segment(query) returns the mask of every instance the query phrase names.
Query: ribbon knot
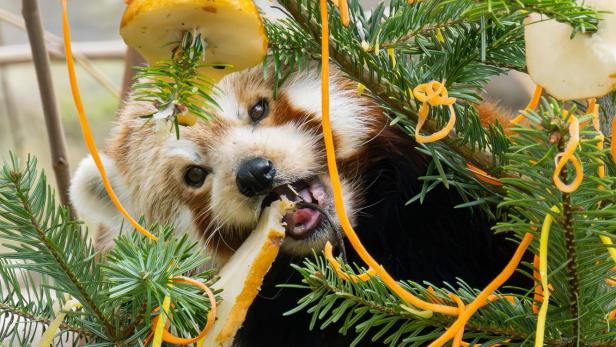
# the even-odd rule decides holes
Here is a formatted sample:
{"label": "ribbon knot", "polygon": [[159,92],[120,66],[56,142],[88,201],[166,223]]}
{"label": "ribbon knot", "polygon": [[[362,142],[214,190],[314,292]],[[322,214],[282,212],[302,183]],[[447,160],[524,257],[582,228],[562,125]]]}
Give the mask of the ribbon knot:
{"label": "ribbon knot", "polygon": [[[415,138],[418,143],[425,143],[434,142],[440,140],[448,135],[455,125],[456,117],[455,110],[453,106],[457,98],[449,97],[447,90],[443,83],[436,81],[432,81],[416,86],[413,90],[414,97],[420,102],[422,102],[418,115],[418,120],[415,132]],[[450,111],[450,118],[445,127],[429,136],[420,135],[420,131],[427,119],[430,106],[434,107],[439,106],[448,106]]]}
{"label": "ribbon knot", "polygon": [[420,84],[414,88],[413,93],[416,99],[421,102],[427,103],[431,106],[451,105],[456,102],[456,98],[450,97],[448,96],[448,92],[443,83],[437,81],[427,82],[429,83]]}

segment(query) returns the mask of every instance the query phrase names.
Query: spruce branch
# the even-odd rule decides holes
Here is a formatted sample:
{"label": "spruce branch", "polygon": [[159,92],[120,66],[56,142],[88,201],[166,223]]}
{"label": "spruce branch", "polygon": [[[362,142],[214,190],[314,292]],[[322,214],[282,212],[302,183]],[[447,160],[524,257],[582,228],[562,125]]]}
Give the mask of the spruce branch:
{"label": "spruce branch", "polygon": [[[573,214],[571,202],[571,197],[569,193],[562,193],[563,206],[563,214],[564,218],[563,222],[565,245],[568,257],[567,270],[569,279],[570,293],[570,300],[569,309],[572,317],[578,317],[579,297],[579,282],[577,264],[577,255],[575,243],[575,230],[574,232],[575,223],[573,219]],[[579,341],[578,331],[579,333],[579,324],[577,319],[572,319],[572,333],[578,337],[575,339]],[[567,180],[567,170],[565,167],[561,173],[561,178],[565,183]],[[562,140],[559,144],[559,148],[562,153],[565,145]]]}
{"label": "spruce branch", "polygon": [[[97,275],[98,269],[93,260],[94,249],[81,232],[79,225],[71,220],[66,209],[56,207],[54,203],[54,195],[47,184],[45,175],[37,176],[35,159],[29,159],[23,169],[18,159],[11,155],[10,162],[4,165],[0,174],[0,236],[17,243],[5,245],[14,252],[2,255],[6,259],[18,261],[11,266],[30,269],[35,268],[26,264],[40,264],[39,272],[54,279],[59,287],[88,307],[93,316],[111,337],[115,339],[115,330],[110,318],[104,314],[101,304],[105,300],[94,291],[100,288]],[[90,275],[91,281],[84,282],[84,273],[91,270],[95,276]]]}
{"label": "spruce branch", "polygon": [[[503,2],[487,1],[434,1],[426,0],[409,5],[406,1],[392,1],[387,8],[382,4],[366,15],[357,1],[349,1],[352,25],[347,28],[342,25],[336,11],[330,11],[330,54],[333,62],[353,79],[364,85],[387,110],[393,113],[394,121],[405,120],[403,127],[412,134],[417,117],[417,106],[407,91],[415,85],[431,80],[445,80],[450,95],[460,99],[456,110],[464,115],[453,133],[444,140],[449,150],[458,154],[466,160],[491,173],[506,150],[507,141],[502,132],[482,128],[472,104],[480,102],[478,92],[492,75],[502,73],[506,67],[524,70],[523,33],[523,20],[530,9],[547,15],[562,10],[559,19],[590,31],[597,26],[598,16],[596,11],[576,5],[574,0],[553,0],[545,1],[527,0],[508,5]],[[320,55],[314,44],[320,40],[318,7],[314,2],[303,0],[284,0],[280,2],[293,21],[266,23],[274,61],[294,63]],[[440,110],[435,112],[435,119],[424,128],[429,132],[439,129],[447,118],[447,113]],[[396,65],[383,48],[395,48]],[[291,52],[292,46],[303,47]],[[295,44],[284,46],[289,41]]]}
{"label": "spruce branch", "polygon": [[[602,161],[612,170],[606,150],[599,150],[597,134],[589,124],[581,130],[581,140],[576,154],[584,166],[584,177],[581,188],[572,193],[564,194],[555,187],[551,177],[555,168],[554,157],[569,139],[567,118],[562,117],[564,111],[579,118],[582,125],[593,117],[577,109],[575,103],[561,103],[549,99],[537,111],[527,113],[534,126],[515,128],[506,169],[516,175],[503,179],[506,196],[500,205],[501,213],[508,219],[497,224],[495,232],[510,232],[513,238],[521,239],[524,234],[540,230],[542,221],[552,206],[558,206],[564,212],[555,219],[550,238],[548,262],[549,282],[552,286],[544,344],[552,346],[616,346],[616,332],[610,329],[606,315],[616,308],[615,289],[604,284],[605,279],[614,277],[613,262],[598,236],[603,235],[616,239],[616,178],[612,176],[598,177],[598,166]],[[422,345],[435,339],[452,323],[452,318],[438,315],[422,317],[403,307],[404,303],[390,292],[377,276],[366,282],[354,283],[340,279],[323,258],[317,257],[295,267],[303,277],[303,284],[287,286],[308,292],[289,313],[305,310],[313,316],[311,327],[338,324],[343,335],[353,330],[357,335],[354,345],[369,335],[391,346]],[[537,317],[531,310],[533,299],[530,295],[531,289],[518,288],[514,303],[501,299],[481,308],[466,325],[464,339],[470,343],[485,344],[502,343],[506,341],[507,345],[522,346],[535,338]],[[471,302],[478,292],[460,281],[455,288],[449,285],[429,292],[426,287],[414,282],[403,281],[405,288],[424,300],[438,300],[449,303],[448,294],[455,293],[465,302]],[[532,265],[526,263],[527,268],[518,269],[532,278]],[[530,247],[536,255],[538,247],[536,243]],[[347,265],[345,272],[357,273]]]}
{"label": "spruce branch", "polygon": [[[556,216],[552,229],[548,251],[549,282],[554,286],[548,311],[548,324],[546,328],[546,338],[565,337],[570,343],[583,345],[616,343],[616,334],[606,328],[605,314],[614,309],[615,289],[604,285],[605,278],[613,276],[612,262],[598,236],[607,235],[613,239],[616,230],[614,200],[616,182],[613,176],[598,177],[599,162],[611,166],[606,151],[597,149],[597,134],[589,124],[580,129],[580,144],[575,154],[583,164],[584,177],[581,186],[572,193],[562,193],[553,185],[552,176],[555,169],[554,156],[563,149],[569,138],[567,122],[569,118],[562,116],[566,109],[568,116],[577,116],[582,125],[592,118],[576,108],[576,103],[560,103],[553,100],[545,100],[538,111],[528,113],[534,126],[516,128],[507,169],[518,173],[520,177],[503,179],[507,195],[500,207],[507,210],[510,216],[508,222],[500,223],[495,230],[502,232],[514,232],[517,238],[530,230],[540,230],[542,221],[551,206],[558,206],[563,214]],[[561,172],[561,179],[567,179],[572,171],[568,169]],[[533,245],[533,252],[538,255],[538,249]]]}
{"label": "spruce branch", "polygon": [[[161,304],[164,296],[171,295],[174,306],[171,310],[173,327],[180,336],[195,336],[198,326],[203,326],[209,309],[209,301],[198,289],[181,284],[171,285],[174,277],[187,275],[202,282],[211,284],[214,277],[211,271],[203,271],[207,258],[197,249],[198,244],[185,235],[178,235],[172,227],[152,226],[151,230],[160,237],[154,242],[133,230],[128,230],[117,238],[113,250],[105,254],[96,254],[86,234],[82,233],[80,223],[70,220],[65,209],[56,206],[53,193],[48,185],[44,174],[36,174],[36,159],[29,159],[23,167],[13,155],[0,171],[0,239],[7,251],[0,261],[0,313],[9,315],[10,321],[0,321],[0,340],[7,338],[18,339],[20,345],[27,344],[36,337],[37,326],[48,324],[55,316],[54,305],[64,305],[66,293],[84,305],[80,311],[69,313],[60,327],[61,334],[71,333],[102,345],[135,345],[149,333],[152,316],[156,316],[155,308]],[[21,326],[29,327],[22,332],[11,324],[18,319]]]}
{"label": "spruce branch", "polygon": [[150,66],[136,67],[135,83],[132,88],[134,100],[150,102],[155,106],[158,111],[143,117],[165,122],[170,122],[178,139],[180,134],[179,125],[191,125],[192,121],[183,121],[178,117],[196,117],[206,120],[213,118],[210,112],[212,107],[218,107],[212,96],[214,92],[214,81],[198,73],[199,68],[207,65],[204,63],[206,43],[198,32],[186,31],[179,42],[171,44],[176,45],[171,51],[170,59],[160,61]]}
{"label": "spruce branch", "polygon": [[[0,313],[18,316],[30,321],[47,326],[51,323],[52,319],[45,317],[35,315],[30,312],[23,309],[17,306],[7,305],[9,304],[0,303]],[[92,334],[84,328],[66,323],[60,323],[60,330],[68,332],[74,332],[84,336],[89,336]]]}

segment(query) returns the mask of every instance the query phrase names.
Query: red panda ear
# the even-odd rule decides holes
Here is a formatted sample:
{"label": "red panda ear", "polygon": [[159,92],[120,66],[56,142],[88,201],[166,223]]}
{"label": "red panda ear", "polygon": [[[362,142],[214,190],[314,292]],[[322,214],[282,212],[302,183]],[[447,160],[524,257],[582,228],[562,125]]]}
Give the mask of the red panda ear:
{"label": "red panda ear", "polygon": [[513,118],[512,112],[508,111],[504,108],[500,106],[496,103],[491,101],[485,101],[480,104],[474,105],[474,108],[477,110],[481,124],[485,128],[492,124],[496,124],[497,120],[500,123],[506,135],[510,135],[511,121]]}
{"label": "red panda ear", "polygon": [[[98,171],[92,158],[89,156],[81,161],[71,181],[70,192],[71,201],[80,218],[90,223],[91,226],[103,226],[105,230],[114,233],[119,232],[122,221],[119,214],[113,206],[105,190]],[[112,160],[106,156],[101,154],[101,159],[114,190],[121,200],[126,190],[121,182],[121,178]]]}

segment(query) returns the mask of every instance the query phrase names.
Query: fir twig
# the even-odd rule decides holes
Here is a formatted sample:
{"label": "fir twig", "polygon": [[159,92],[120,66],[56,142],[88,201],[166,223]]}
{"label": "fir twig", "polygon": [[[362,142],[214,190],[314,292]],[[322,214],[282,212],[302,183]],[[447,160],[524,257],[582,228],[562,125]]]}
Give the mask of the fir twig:
{"label": "fir twig", "polygon": [[212,118],[210,111],[212,107],[218,107],[212,96],[214,92],[214,81],[199,74],[199,68],[207,65],[204,63],[206,43],[198,32],[187,31],[172,50],[170,58],[145,67],[134,67],[137,71],[135,78],[136,82],[133,86],[133,96],[135,100],[151,102],[159,111],[143,117],[166,122],[171,122],[171,128],[175,130],[177,139],[180,135],[179,126],[188,124],[182,124],[178,117],[183,116],[196,117],[207,120]]}
{"label": "fir twig", "polygon": [[[0,191],[0,201],[13,211],[19,211],[24,219],[24,225],[16,225],[15,227],[29,226],[30,238],[36,240],[38,249],[49,257],[43,261],[50,267],[49,260],[57,265],[57,277],[68,280],[63,284],[74,289],[73,295],[84,305],[88,307],[102,324],[111,338],[115,340],[115,332],[114,325],[109,317],[105,315],[97,302],[92,296],[92,292],[87,290],[82,278],[75,273],[74,266],[69,263],[66,251],[59,248],[57,243],[49,237],[49,233],[63,227],[74,223],[67,220],[66,210],[59,209],[51,211],[56,215],[43,214],[32,204],[49,208],[53,201],[53,194],[47,193],[46,181],[44,176],[36,183],[36,161],[28,160],[25,172],[21,172],[18,160],[13,157],[11,166],[6,165],[3,169],[0,181],[0,187],[11,187],[12,193]],[[0,211],[0,217],[10,220],[9,213],[5,211]],[[8,233],[11,226],[4,224],[0,229],[7,228],[0,233]],[[37,194],[34,198],[30,195],[34,184]],[[41,206],[40,198],[49,199]],[[80,252],[88,252],[87,248],[73,251]],[[77,230],[77,237],[82,237]],[[42,223],[47,223],[44,227]]]}
{"label": "fir twig", "polygon": [[[19,316],[31,321],[48,326],[51,323],[52,319],[40,316],[35,315],[30,312],[23,309],[19,307],[6,304],[0,302],[0,312],[9,314]],[[84,336],[92,336],[92,333],[85,329],[78,326],[73,325],[66,323],[61,323],[59,328],[63,331],[74,332]]]}

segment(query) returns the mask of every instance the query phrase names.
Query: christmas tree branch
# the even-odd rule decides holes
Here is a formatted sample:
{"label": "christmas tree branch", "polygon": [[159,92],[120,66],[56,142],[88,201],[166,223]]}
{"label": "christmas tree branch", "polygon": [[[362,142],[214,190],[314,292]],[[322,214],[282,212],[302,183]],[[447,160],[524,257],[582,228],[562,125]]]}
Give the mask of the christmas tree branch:
{"label": "christmas tree branch", "polygon": [[[0,173],[0,236],[5,240],[14,241],[4,245],[13,252],[2,254],[4,259],[12,259],[11,268],[37,272],[53,281],[55,290],[63,291],[78,300],[97,323],[91,326],[105,330],[111,340],[116,341],[116,331],[114,323],[101,305],[106,301],[102,292],[104,285],[100,277],[100,272],[94,260],[95,252],[90,242],[82,233],[78,223],[70,220],[66,210],[55,205],[53,193],[47,184],[45,175],[37,176],[35,159],[28,159],[23,169],[18,159],[11,155],[9,163],[5,164]],[[5,273],[0,273],[14,290],[20,286],[17,282],[10,280]]]}
{"label": "christmas tree branch", "polygon": [[[565,245],[568,258],[567,269],[569,281],[570,291],[569,295],[570,301],[569,309],[572,317],[578,317],[579,311],[578,312],[580,295],[579,290],[579,282],[577,264],[577,258],[575,242],[574,224],[572,207],[571,202],[571,197],[569,193],[562,193],[563,207],[563,211],[564,219],[563,224]],[[576,341],[580,339],[579,332],[579,323],[577,319],[572,319],[572,334],[576,336]],[[561,178],[563,182],[567,182],[567,171],[566,167],[561,174]],[[564,149],[564,145],[561,140],[560,148]]]}
{"label": "christmas tree branch", "polygon": [[[359,65],[351,59],[347,51],[341,51],[333,38],[330,42],[330,56],[343,70],[357,81],[361,83],[391,109],[401,114],[405,114],[410,119],[416,123],[418,116],[416,110],[410,110],[390,96],[406,93],[386,79],[380,78],[375,78],[374,73],[368,68],[363,65]],[[494,161],[491,155],[486,152],[479,152],[467,145],[458,145],[459,139],[453,134],[449,134],[443,141],[449,145],[453,150],[475,165],[489,170],[493,165]],[[309,32],[313,40],[318,41],[320,38],[320,24],[314,20],[308,20],[304,17],[300,2],[293,0],[285,0],[283,3],[288,12],[298,24],[302,28]],[[433,121],[427,121],[423,128],[429,133],[437,131],[439,128],[437,123]],[[416,35],[415,32],[410,35]]]}
{"label": "christmas tree branch", "polygon": [[[443,330],[451,325],[453,319],[443,316],[419,317],[405,308],[404,303],[398,298],[387,292],[384,285],[377,276],[368,283],[354,283],[340,280],[328,266],[326,261],[320,256],[313,261],[305,261],[302,267],[294,266],[303,276],[303,285],[281,285],[283,287],[307,290],[311,291],[300,301],[300,305],[286,314],[292,314],[305,309],[313,315],[312,328],[318,320],[325,320],[319,328],[324,328],[332,323],[343,322],[340,331],[344,333],[353,328],[360,336],[372,327],[376,328],[386,322],[392,325],[388,328],[393,331],[396,324],[413,324],[415,332],[427,328]],[[520,312],[529,311],[530,299],[520,296],[512,311],[504,311],[509,317],[509,324],[502,324],[506,319],[479,319],[469,321],[465,327],[466,335],[479,341],[493,340],[507,341],[511,344],[522,343],[534,337],[534,326],[529,327],[523,322],[527,317],[520,316]],[[443,300],[450,291],[445,289],[435,289],[431,294],[419,284],[411,283],[410,288],[427,300]],[[487,317],[507,307],[513,305],[506,300],[501,300],[506,302],[495,302],[483,308],[483,314]],[[569,346],[575,339],[567,335],[559,338],[549,338],[543,342],[550,346]],[[372,334],[392,346],[396,345],[395,340],[386,338],[387,329]],[[616,341],[598,341],[586,344],[586,346],[602,347],[616,345]],[[468,301],[472,300],[472,290],[459,290],[458,293]],[[425,337],[426,343],[430,340],[434,331],[430,330]],[[415,339],[421,340],[425,338],[416,334]],[[348,316],[344,319],[345,307]],[[398,331],[405,329],[397,327]]]}
{"label": "christmas tree branch", "polygon": [[[9,305],[4,303],[0,303],[0,313],[21,317],[29,321],[48,326],[51,323],[52,319],[36,315],[17,306]],[[74,332],[79,334],[83,336],[90,336],[93,334],[85,329],[81,327],[73,325],[66,323],[60,323],[60,330],[68,332]]]}
{"label": "christmas tree branch", "polygon": [[30,227],[40,242],[40,250],[46,252],[59,268],[69,281],[78,294],[74,296],[84,305],[89,307],[98,319],[105,327],[110,336],[115,336],[115,331],[114,326],[110,319],[102,313],[101,309],[87,290],[77,274],[73,271],[73,267],[69,263],[66,258],[67,255],[48,237],[47,233],[52,230],[61,228],[68,221],[62,220],[68,216],[62,216],[51,225],[42,226],[39,218],[47,216],[35,211],[33,205],[32,197],[28,195],[33,177],[29,176],[29,172],[23,174],[18,171],[16,165],[4,172],[4,178],[13,186],[15,202],[19,204],[25,215],[27,216]]}

